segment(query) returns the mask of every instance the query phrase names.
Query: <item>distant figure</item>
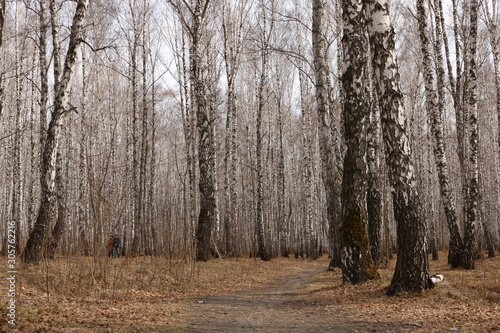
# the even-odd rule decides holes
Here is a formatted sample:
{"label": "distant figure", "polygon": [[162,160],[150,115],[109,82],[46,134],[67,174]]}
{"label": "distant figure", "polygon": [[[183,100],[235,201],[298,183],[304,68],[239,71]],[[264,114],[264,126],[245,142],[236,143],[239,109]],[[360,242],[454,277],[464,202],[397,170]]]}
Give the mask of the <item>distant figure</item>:
{"label": "distant figure", "polygon": [[114,238],[112,234],[107,241],[108,258],[109,257],[113,257],[114,245]]}
{"label": "distant figure", "polygon": [[120,245],[121,241],[117,234],[113,239],[113,257],[115,258],[119,258],[120,254]]}

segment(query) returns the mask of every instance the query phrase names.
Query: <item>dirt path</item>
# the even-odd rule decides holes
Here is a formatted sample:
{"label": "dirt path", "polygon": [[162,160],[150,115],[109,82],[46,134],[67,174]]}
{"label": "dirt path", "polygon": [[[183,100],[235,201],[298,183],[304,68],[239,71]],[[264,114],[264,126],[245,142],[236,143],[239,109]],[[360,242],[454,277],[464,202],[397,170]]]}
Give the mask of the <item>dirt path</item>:
{"label": "dirt path", "polygon": [[[314,280],[314,276],[321,271],[317,268],[303,269],[296,268],[296,274],[288,276],[273,287],[267,289],[201,298],[193,306],[192,311],[186,319],[187,326],[184,332],[192,333],[197,332],[284,332],[375,332],[394,331],[395,327],[387,327],[376,323],[358,322],[344,318],[340,313],[332,316],[331,312],[322,311],[322,308],[305,302],[303,296],[308,293],[306,285]],[[400,332],[406,330],[399,325]]]}

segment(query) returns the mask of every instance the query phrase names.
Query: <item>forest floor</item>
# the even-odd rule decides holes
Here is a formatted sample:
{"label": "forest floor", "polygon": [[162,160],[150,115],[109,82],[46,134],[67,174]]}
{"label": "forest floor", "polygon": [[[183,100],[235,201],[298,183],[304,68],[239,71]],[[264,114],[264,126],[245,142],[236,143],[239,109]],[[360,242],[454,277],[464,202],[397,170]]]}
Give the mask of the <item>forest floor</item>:
{"label": "forest floor", "polygon": [[316,261],[282,258],[264,262],[253,259],[215,259],[205,263],[189,263],[156,257],[110,259],[105,257],[61,257],[35,265],[21,265],[16,276],[16,326],[8,325],[6,294],[9,286],[5,276],[1,278],[0,332],[254,332],[445,332],[449,331],[474,332],[500,332],[500,257],[478,260],[476,270],[450,269],[446,264],[446,253],[440,253],[440,260],[431,262],[431,272],[444,274],[444,280],[433,289],[422,293],[391,297],[384,296],[394,269],[394,260],[384,264],[379,270],[381,279],[354,286],[341,283],[341,270],[325,271],[329,258],[323,257]]}

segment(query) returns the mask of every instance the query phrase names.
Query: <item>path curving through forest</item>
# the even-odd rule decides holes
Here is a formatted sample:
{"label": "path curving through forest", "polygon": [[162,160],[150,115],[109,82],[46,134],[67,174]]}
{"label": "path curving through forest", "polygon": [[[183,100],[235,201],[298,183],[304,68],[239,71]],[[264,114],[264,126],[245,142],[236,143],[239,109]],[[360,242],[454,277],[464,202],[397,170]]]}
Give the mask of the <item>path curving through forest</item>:
{"label": "path curving through forest", "polygon": [[400,326],[396,327],[390,327],[371,322],[363,322],[345,318],[340,313],[332,315],[331,311],[325,312],[322,308],[304,300],[304,298],[308,293],[307,284],[314,282],[316,275],[322,271],[316,267],[309,268],[296,268],[294,274],[287,276],[273,286],[265,289],[240,292],[224,295],[211,296],[197,299],[185,319],[187,325],[183,332],[193,333],[198,332],[226,332],[230,333],[257,332],[384,332],[407,331]]}

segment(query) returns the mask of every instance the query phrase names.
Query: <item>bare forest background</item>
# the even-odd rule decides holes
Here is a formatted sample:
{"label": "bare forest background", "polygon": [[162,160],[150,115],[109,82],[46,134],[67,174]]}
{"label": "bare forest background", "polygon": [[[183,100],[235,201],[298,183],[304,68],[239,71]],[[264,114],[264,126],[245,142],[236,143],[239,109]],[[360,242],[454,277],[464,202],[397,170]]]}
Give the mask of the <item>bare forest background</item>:
{"label": "bare forest background", "polygon": [[[394,26],[393,52],[384,53],[373,36],[382,30],[370,25],[383,14],[372,15],[387,1],[362,1],[368,9],[360,16],[364,23],[355,25],[348,2],[291,0],[215,0],[211,1],[145,0],[98,0],[86,1],[28,0],[20,1],[0,0],[0,221],[17,221],[17,246],[25,261],[37,263],[41,256],[68,255],[106,255],[106,240],[113,234],[121,235],[124,255],[157,255],[203,261],[216,256],[253,256],[267,260],[281,255],[314,258],[326,253],[332,256],[332,266],[343,266],[344,280],[355,282],[377,275],[371,269],[397,252],[403,244],[397,234],[413,237],[425,232],[420,248],[436,257],[438,249],[450,251],[449,264],[455,267],[475,267],[463,254],[472,247],[475,260],[486,253],[493,257],[500,244],[500,32],[500,3],[495,0],[463,0],[390,1],[390,25]],[[397,163],[410,172],[410,196],[400,196],[408,203],[418,196],[419,220],[424,229],[405,229],[400,225]],[[397,102],[386,103],[382,77],[390,71],[376,67],[394,55],[397,60],[397,72],[390,82],[400,87],[401,107],[396,119],[405,123],[401,130],[383,127],[392,122],[383,109]],[[360,277],[349,271],[352,251],[369,251],[371,258]],[[355,189],[362,190],[360,223],[347,232],[351,212]],[[396,163],[392,135],[407,135],[402,145],[405,158]],[[0,250],[7,252],[7,222],[0,224]],[[364,249],[363,241],[349,245],[356,232],[370,236],[370,247]],[[359,59],[362,72],[346,70]]]}

